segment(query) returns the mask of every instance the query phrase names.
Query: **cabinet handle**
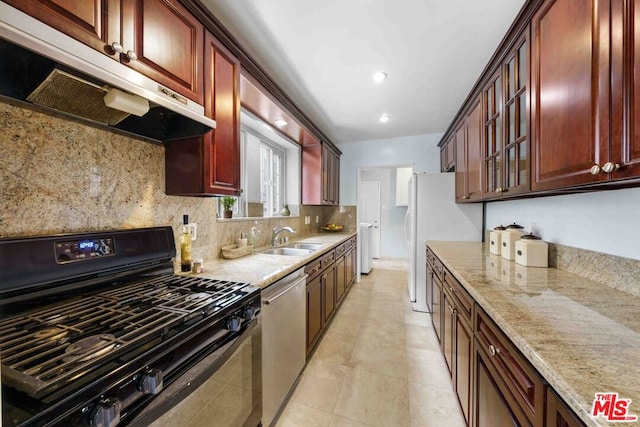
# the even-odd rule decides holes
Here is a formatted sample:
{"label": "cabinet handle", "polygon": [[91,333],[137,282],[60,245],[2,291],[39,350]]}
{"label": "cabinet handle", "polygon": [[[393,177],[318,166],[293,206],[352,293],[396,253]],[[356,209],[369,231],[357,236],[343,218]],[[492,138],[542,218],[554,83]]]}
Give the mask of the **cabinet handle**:
{"label": "cabinet handle", "polygon": [[123,52],[123,48],[121,44],[117,42],[114,42],[110,44],[112,48],[116,53],[121,53]]}
{"label": "cabinet handle", "polygon": [[503,191],[502,187],[497,187],[496,190],[496,192],[501,192]]}
{"label": "cabinet handle", "polygon": [[620,165],[616,163],[610,162],[608,162],[603,165],[602,170],[606,173],[611,173],[619,169],[620,167]]}
{"label": "cabinet handle", "polygon": [[494,346],[493,345],[489,345],[489,354],[490,352],[491,356],[494,356],[500,352],[499,348],[497,348]]}
{"label": "cabinet handle", "polygon": [[601,171],[602,170],[600,166],[597,164],[596,164],[591,167],[590,172],[593,175],[598,175]]}
{"label": "cabinet handle", "polygon": [[130,61],[135,61],[138,59],[137,55],[134,51],[130,50],[125,53]]}

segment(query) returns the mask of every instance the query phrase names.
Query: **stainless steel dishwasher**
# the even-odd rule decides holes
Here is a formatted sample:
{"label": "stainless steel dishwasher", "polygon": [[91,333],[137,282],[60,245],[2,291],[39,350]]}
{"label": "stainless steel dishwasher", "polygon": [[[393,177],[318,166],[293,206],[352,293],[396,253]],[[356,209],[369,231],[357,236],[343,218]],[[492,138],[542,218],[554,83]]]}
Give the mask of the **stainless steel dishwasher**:
{"label": "stainless steel dishwasher", "polygon": [[276,417],[284,401],[297,381],[306,361],[306,276],[302,268],[262,290],[262,346],[263,406],[262,425],[266,427],[270,426]]}

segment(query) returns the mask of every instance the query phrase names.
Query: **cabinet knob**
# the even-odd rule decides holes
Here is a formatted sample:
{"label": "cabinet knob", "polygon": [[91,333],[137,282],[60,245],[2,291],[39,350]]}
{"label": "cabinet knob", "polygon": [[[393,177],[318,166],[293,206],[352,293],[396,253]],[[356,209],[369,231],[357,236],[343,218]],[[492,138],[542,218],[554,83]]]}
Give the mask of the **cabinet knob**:
{"label": "cabinet knob", "polygon": [[138,59],[137,55],[134,51],[130,50],[125,53],[130,61],[135,61]]}
{"label": "cabinet knob", "polygon": [[489,354],[490,352],[491,356],[494,356],[500,352],[498,348],[497,348],[493,345],[489,345]]}
{"label": "cabinet knob", "polygon": [[603,165],[602,170],[606,173],[611,173],[620,168],[620,165],[616,163],[610,162],[608,162]]}
{"label": "cabinet knob", "polygon": [[110,44],[112,48],[116,53],[121,53],[123,52],[123,48],[121,44],[117,42],[114,42]]}
{"label": "cabinet knob", "polygon": [[503,191],[502,187],[497,187],[496,190],[496,192],[503,192]]}
{"label": "cabinet knob", "polygon": [[597,164],[596,164],[591,167],[590,172],[593,175],[598,175],[601,171],[601,167]]}
{"label": "cabinet knob", "polygon": [[469,196],[466,195],[462,196],[462,199],[468,199],[468,197]]}

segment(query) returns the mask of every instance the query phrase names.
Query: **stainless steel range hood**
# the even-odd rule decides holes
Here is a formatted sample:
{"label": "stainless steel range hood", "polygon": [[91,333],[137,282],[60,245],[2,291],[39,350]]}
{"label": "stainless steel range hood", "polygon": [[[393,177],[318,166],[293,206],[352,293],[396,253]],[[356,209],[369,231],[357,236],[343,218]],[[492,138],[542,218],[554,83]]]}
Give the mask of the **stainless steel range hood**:
{"label": "stainless steel range hood", "polygon": [[202,135],[215,128],[215,121],[205,116],[203,106],[182,97],[171,97],[171,91],[136,71],[42,23],[0,1],[0,96],[34,105],[88,122],[93,125],[103,126],[156,142],[172,140]]}

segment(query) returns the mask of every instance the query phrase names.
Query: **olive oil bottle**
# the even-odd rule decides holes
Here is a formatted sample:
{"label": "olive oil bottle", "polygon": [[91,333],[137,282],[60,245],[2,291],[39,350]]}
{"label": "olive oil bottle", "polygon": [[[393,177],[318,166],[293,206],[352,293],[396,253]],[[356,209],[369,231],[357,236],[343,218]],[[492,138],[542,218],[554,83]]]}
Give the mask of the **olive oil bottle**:
{"label": "olive oil bottle", "polygon": [[190,272],[192,267],[191,264],[191,236],[189,232],[189,226],[188,228],[189,220],[188,215],[183,215],[183,223],[182,232],[180,240],[180,254],[181,272]]}

